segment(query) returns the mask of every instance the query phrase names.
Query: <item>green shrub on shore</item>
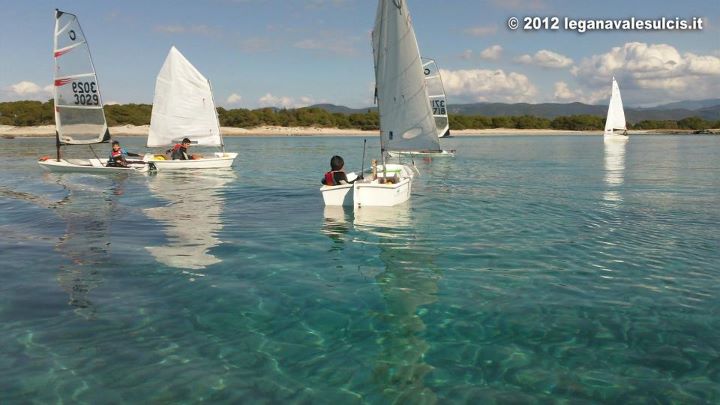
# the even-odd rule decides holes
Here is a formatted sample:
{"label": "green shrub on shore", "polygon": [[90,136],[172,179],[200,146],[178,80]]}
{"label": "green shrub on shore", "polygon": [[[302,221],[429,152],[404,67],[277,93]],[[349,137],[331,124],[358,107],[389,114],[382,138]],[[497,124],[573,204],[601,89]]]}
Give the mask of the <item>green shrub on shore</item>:
{"label": "green shrub on shore", "polygon": [[[239,108],[228,110],[219,106],[217,110],[220,124],[224,126],[244,128],[252,128],[263,125],[289,127],[313,127],[372,130],[379,130],[379,114],[375,111],[369,110],[364,113],[345,114],[328,112],[324,109],[312,107],[289,109],[264,108],[253,110]],[[530,115],[489,117],[476,115],[449,115],[451,129],[486,129],[501,128],[524,129],[587,130],[603,130],[605,121],[603,117],[591,115],[574,115],[557,117],[551,120]],[[0,102],[0,125],[24,126],[50,125],[54,124],[53,99],[46,102],[30,101]],[[126,125],[150,125],[152,106],[148,104],[105,105],[106,118],[109,126]],[[701,130],[720,127],[720,122],[708,121],[698,117],[689,117],[677,121],[669,120],[646,120],[628,125],[629,129],[649,130],[654,129],[676,129]]]}

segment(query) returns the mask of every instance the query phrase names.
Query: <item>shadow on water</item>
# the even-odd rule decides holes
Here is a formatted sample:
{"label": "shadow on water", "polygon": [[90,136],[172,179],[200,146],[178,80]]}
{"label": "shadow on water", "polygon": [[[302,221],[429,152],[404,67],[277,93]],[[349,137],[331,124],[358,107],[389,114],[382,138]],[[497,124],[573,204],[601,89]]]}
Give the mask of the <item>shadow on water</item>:
{"label": "shadow on water", "polygon": [[[154,196],[166,203],[162,206],[144,209],[146,216],[162,223],[168,244],[161,246],[145,247],[158,262],[167,266],[189,270],[200,270],[222,261],[209,251],[223,242],[216,236],[223,228],[222,216],[225,203],[223,190],[238,177],[232,170],[217,170],[210,173],[201,171],[161,172],[148,178],[148,188]],[[193,277],[203,277],[202,272],[188,272]]]}
{"label": "shadow on water", "polygon": [[379,386],[384,399],[392,403],[428,404],[437,402],[437,397],[425,384],[425,379],[434,368],[425,362],[425,355],[431,346],[424,337],[427,326],[423,320],[424,307],[437,301],[438,285],[441,275],[434,264],[435,254],[418,248],[413,221],[408,205],[378,208],[366,207],[355,211],[354,225],[356,229],[372,238],[367,240],[376,243],[379,250],[379,258],[386,268],[374,277],[385,302],[385,312],[377,315],[383,327],[377,340],[380,348],[371,379]]}
{"label": "shadow on water", "polygon": [[69,295],[69,305],[73,307],[76,313],[88,319],[95,319],[97,310],[89,296],[91,291],[101,285],[103,269],[113,261],[111,253],[110,233],[118,206],[118,200],[124,193],[125,184],[128,177],[124,174],[108,177],[101,177],[67,174],[60,175],[46,174],[44,178],[47,182],[55,182],[66,190],[67,195],[61,200],[48,206],[66,223],[66,229],[56,245],[55,250],[68,259],[69,263],[60,265],[57,277],[58,283]]}

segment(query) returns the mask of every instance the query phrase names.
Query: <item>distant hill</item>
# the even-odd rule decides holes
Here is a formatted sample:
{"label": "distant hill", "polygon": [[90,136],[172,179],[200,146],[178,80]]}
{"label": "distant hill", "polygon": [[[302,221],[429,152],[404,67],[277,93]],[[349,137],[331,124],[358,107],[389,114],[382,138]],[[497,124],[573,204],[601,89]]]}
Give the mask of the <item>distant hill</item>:
{"label": "distant hill", "polygon": [[[478,103],[449,105],[448,109],[451,114],[464,115],[480,115],[489,117],[529,115],[549,119],[553,119],[559,116],[580,115],[592,115],[605,117],[607,110],[607,105],[592,105],[576,102],[574,103],[542,103],[538,104],[520,103],[511,104],[507,103]],[[687,101],[649,108],[626,108],[625,111],[628,121],[633,123],[645,120],[679,120],[688,117],[697,116],[707,120],[720,120],[720,99],[713,100]],[[310,107],[320,108],[330,112],[347,114],[358,113],[364,113],[370,110],[376,111],[376,107],[372,107],[356,109],[330,104],[318,104]],[[682,105],[693,106],[700,106],[697,108],[683,108]]]}
{"label": "distant hill", "polygon": [[358,113],[363,115],[369,111],[373,111],[377,110],[377,107],[371,107],[354,109],[348,107],[331,104],[315,104],[305,108],[317,108],[322,109],[331,113],[354,114]]}
{"label": "distant hill", "polygon": [[704,109],[709,107],[720,106],[720,99],[709,99],[705,100],[694,100],[677,102],[666,104],[659,105],[651,108],[657,110],[672,109],[676,109],[699,110]]}

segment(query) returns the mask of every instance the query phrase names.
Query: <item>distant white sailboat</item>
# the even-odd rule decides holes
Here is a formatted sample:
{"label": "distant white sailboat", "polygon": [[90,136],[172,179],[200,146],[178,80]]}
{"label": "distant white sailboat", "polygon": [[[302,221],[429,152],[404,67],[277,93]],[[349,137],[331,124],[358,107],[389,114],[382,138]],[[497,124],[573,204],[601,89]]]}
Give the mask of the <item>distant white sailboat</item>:
{"label": "distant white sailboat", "polygon": [[[612,91],[605,125],[604,136],[604,140],[628,140],[626,123],[622,100],[618,84],[613,76],[612,83]],[[618,133],[615,131],[622,131],[622,133]]]}
{"label": "distant white sailboat", "polygon": [[215,152],[212,156],[188,160],[168,160],[161,156],[155,155],[151,161],[157,166],[158,170],[227,168],[231,167],[238,153],[226,153],[225,150],[210,83],[173,45],[157,77],[149,132],[147,142],[147,147],[168,147],[180,142],[184,138],[188,138],[195,144],[202,146],[213,146],[222,148],[222,152]]}
{"label": "distant white sailboat", "polygon": [[447,109],[447,99],[440,71],[435,61],[429,58],[422,58],[423,64],[423,72],[425,76],[427,87],[428,97],[431,105],[433,116],[435,120],[438,137],[443,138],[450,136],[450,132],[449,119]]}
{"label": "distant white sailboat", "polygon": [[126,167],[107,166],[107,159],[94,158],[88,159],[61,159],[61,145],[88,145],[92,151],[91,145],[108,142],[110,137],[95,69],[86,39],[76,16],[56,9],[55,14],[54,45],[54,55],[55,67],[53,89],[57,155],[56,159],[45,157],[38,162],[42,167],[52,172],[112,173],[134,171],[147,172],[151,166],[142,161],[132,162]]}
{"label": "distant white sailboat", "polygon": [[[450,137],[449,119],[447,109],[447,99],[442,81],[441,74],[435,60],[428,58],[422,58],[422,65],[426,83],[426,89],[436,127],[436,133],[438,138]],[[437,150],[408,150],[406,151],[388,151],[389,156],[411,156],[434,157],[453,157],[455,151]],[[438,148],[440,148],[439,141]]]}

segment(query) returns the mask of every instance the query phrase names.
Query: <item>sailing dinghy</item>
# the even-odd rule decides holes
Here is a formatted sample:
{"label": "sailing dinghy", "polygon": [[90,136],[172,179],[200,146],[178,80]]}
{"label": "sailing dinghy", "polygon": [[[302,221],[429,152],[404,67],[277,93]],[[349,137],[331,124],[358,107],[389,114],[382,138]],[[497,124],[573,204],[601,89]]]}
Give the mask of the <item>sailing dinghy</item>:
{"label": "sailing dinghy", "polygon": [[430,106],[423,70],[416,39],[405,0],[379,0],[375,25],[372,35],[376,84],[376,95],[380,117],[380,140],[381,164],[376,164],[369,175],[364,175],[364,179],[351,184],[320,187],[326,205],[352,205],[356,208],[368,206],[393,206],[403,203],[410,198],[413,175],[413,169],[407,165],[385,163],[388,151],[424,151],[431,150],[440,151],[434,118]]}
{"label": "sailing dinghy", "polygon": [[54,94],[57,158],[53,159],[46,157],[40,158],[39,165],[52,172],[112,173],[137,171],[146,173],[152,166],[142,161],[129,161],[128,167],[119,167],[107,166],[107,159],[99,159],[93,149],[94,159],[61,159],[61,145],[88,145],[92,151],[92,144],[107,143],[110,139],[97,77],[88,44],[76,16],[56,9],[55,15],[54,48],[55,69],[53,90]]}
{"label": "sailing dinghy", "polygon": [[[604,141],[626,141],[630,138],[627,135],[627,129],[623,105],[618,84],[613,76],[612,83],[612,89],[605,126],[604,135]],[[615,132],[617,131],[622,131],[622,133]]]}
{"label": "sailing dinghy", "polygon": [[364,180],[354,183],[354,207],[359,208],[366,206],[391,206],[406,202],[410,197],[414,170],[408,166],[400,164],[390,164],[386,162],[386,154],[391,151],[440,151],[435,122],[430,105],[424,71],[406,0],[379,0],[375,24],[372,34],[376,88],[376,95],[380,117],[380,148],[382,164],[372,170],[372,174]]}
{"label": "sailing dinghy", "polygon": [[188,160],[169,160],[161,155],[155,155],[149,160],[156,165],[158,170],[230,168],[238,154],[225,152],[210,82],[173,46],[170,51],[157,77],[149,132],[147,142],[147,147],[170,147],[178,143],[184,138],[189,138],[194,145],[219,147],[223,151],[213,153],[212,156]]}

